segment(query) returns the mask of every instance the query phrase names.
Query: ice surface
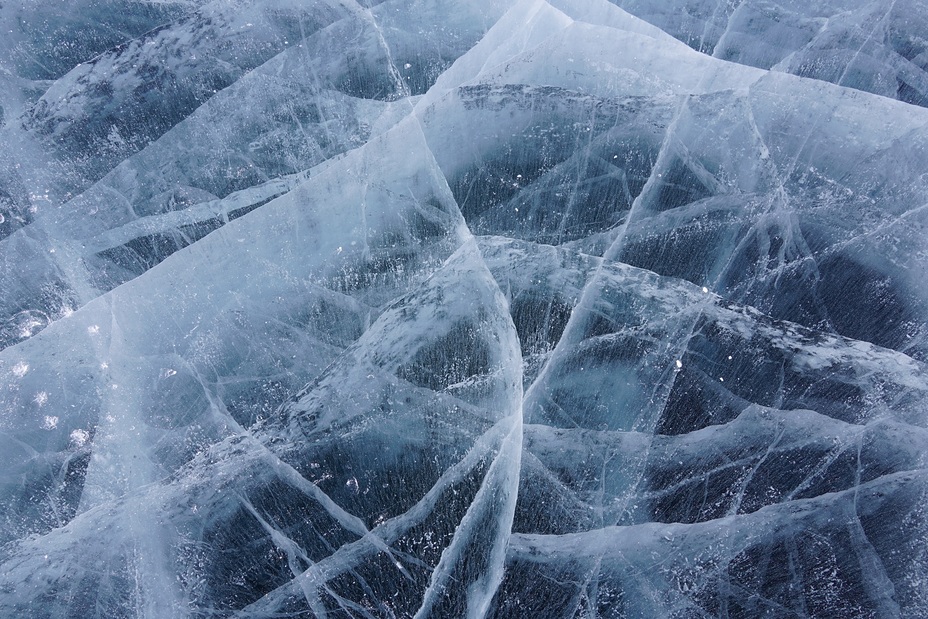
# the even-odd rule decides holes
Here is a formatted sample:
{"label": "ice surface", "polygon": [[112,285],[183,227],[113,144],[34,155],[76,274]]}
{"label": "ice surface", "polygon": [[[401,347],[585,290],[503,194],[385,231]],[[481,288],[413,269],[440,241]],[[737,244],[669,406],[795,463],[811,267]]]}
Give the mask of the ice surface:
{"label": "ice surface", "polygon": [[618,6],[658,26],[695,49],[719,58],[753,66],[822,80],[928,107],[928,50],[923,34],[928,23],[928,5],[923,0],[865,1],[822,0],[812,1],[782,0],[778,2],[751,0],[736,2],[714,2],[706,0],[689,0],[666,2],[658,0],[611,0]]}
{"label": "ice surface", "polygon": [[0,616],[57,617],[916,617],[928,616],[928,121],[924,6],[919,2],[871,3],[396,0],[305,3],[216,0],[209,2],[77,2],[63,12],[48,2],[0,6],[0,124],[0,375]]}

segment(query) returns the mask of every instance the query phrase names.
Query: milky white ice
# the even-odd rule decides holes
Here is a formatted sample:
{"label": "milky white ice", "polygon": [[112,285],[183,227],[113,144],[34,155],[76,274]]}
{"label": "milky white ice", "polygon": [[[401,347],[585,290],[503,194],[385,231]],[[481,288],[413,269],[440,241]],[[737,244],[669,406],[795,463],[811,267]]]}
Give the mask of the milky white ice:
{"label": "milky white ice", "polygon": [[0,363],[0,616],[58,619],[254,617],[925,617],[928,612],[928,9],[923,0],[711,3],[704,0],[388,0],[384,1],[140,0],[35,1],[0,5]]}

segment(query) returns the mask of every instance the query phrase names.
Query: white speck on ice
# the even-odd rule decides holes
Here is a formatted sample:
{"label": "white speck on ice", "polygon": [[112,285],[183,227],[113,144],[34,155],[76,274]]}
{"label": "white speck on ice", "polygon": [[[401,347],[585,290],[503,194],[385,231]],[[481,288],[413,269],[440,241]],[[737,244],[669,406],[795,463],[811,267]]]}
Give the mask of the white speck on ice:
{"label": "white speck on ice", "polygon": [[45,416],[43,422],[42,428],[46,430],[52,430],[56,428],[59,420],[58,416]]}
{"label": "white speck on ice", "polygon": [[86,444],[90,437],[89,432],[83,429],[75,429],[70,434],[70,439],[73,445],[77,447],[81,447]]}
{"label": "white speck on ice", "polygon": [[29,369],[29,365],[23,361],[19,361],[12,369],[14,376],[21,378],[27,373]]}
{"label": "white speck on ice", "polygon": [[94,334],[98,334],[100,329],[98,325],[92,325],[87,328],[88,333],[93,335]]}
{"label": "white speck on ice", "polygon": [[682,368],[682,361],[678,359],[675,362],[677,368]]}

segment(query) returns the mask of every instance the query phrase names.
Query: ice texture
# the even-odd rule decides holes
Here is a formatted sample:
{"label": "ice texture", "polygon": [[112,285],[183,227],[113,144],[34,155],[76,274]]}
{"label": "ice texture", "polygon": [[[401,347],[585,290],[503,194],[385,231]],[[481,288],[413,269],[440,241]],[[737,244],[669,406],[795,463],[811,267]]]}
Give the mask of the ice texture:
{"label": "ice texture", "polygon": [[255,617],[656,617],[928,617],[928,7],[921,0],[711,3],[700,0],[408,0],[315,2],[82,0],[62,6],[46,0],[0,6],[0,370],[0,616],[60,619]]}
{"label": "ice texture", "polygon": [[793,0],[751,0],[720,2],[697,0],[662,2],[658,0],[611,0],[618,6],[658,26],[695,49],[718,58],[748,65],[822,80],[928,107],[928,43],[923,36],[928,22],[928,4],[923,0],[864,1],[830,0],[797,1]]}

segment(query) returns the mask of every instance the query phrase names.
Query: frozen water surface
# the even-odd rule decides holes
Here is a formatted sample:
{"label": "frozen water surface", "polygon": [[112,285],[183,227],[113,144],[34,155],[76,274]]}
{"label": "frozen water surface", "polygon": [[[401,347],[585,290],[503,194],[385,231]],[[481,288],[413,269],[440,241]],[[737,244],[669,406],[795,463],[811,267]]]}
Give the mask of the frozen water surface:
{"label": "frozen water surface", "polygon": [[901,617],[928,617],[928,46],[928,7],[922,2],[753,2],[554,0],[320,2],[83,0],[0,4],[0,481],[0,616],[59,619],[258,617]]}

